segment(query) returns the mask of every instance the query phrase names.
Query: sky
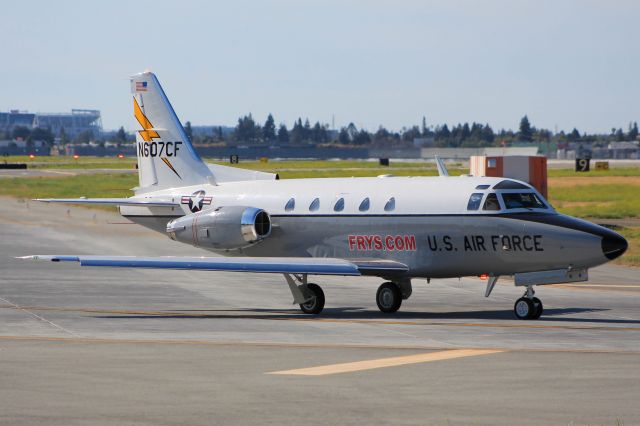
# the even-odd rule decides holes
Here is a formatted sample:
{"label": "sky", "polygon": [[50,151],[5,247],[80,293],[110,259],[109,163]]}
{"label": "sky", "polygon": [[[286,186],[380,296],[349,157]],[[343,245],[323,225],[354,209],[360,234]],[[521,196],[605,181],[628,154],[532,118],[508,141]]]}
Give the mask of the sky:
{"label": "sky", "polygon": [[278,123],[290,125],[299,117],[343,127],[350,122],[374,132],[380,125],[396,131],[421,123],[424,115],[428,125],[464,122],[488,123],[495,129],[517,129],[521,117],[526,114],[535,127],[607,133],[614,127],[627,128],[630,121],[640,121],[640,37],[637,20],[640,15],[640,2],[619,0],[597,1],[584,0],[388,1],[310,0],[254,1],[43,1],[20,0],[3,3],[0,24],[0,111],[64,112],[74,108],[100,109],[104,129],[135,129],[130,98],[129,76],[148,69],[156,73],[180,119],[196,125],[235,125],[239,116],[250,113],[262,123],[270,112]]}

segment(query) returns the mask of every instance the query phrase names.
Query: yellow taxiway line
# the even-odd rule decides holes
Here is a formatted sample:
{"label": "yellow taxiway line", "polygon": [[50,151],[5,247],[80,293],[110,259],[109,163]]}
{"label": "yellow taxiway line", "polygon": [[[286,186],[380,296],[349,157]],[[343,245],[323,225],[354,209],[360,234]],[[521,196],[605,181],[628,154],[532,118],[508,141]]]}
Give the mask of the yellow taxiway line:
{"label": "yellow taxiway line", "polygon": [[266,374],[279,375],[289,375],[320,376],[354,372],[382,368],[437,361],[505,352],[504,350],[457,349],[411,355],[344,363],[335,364],[306,368],[270,372]]}

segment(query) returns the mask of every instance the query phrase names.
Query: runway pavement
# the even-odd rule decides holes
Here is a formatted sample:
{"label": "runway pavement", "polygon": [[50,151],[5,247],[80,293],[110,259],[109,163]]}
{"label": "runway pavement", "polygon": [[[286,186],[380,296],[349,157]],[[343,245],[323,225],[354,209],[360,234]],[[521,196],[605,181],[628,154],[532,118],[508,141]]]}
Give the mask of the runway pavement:
{"label": "runway pavement", "polygon": [[103,174],[107,173],[112,174],[116,174],[120,173],[125,174],[133,174],[138,172],[134,168],[126,169],[107,169],[103,168],[81,169],[43,169],[0,169],[0,178],[25,177],[59,177],[95,174]]}
{"label": "runway pavement", "polygon": [[18,261],[13,256],[44,254],[204,255],[202,251],[177,243],[132,224],[110,212],[0,198],[0,424],[226,424],[230,423],[381,424],[640,424],[640,270],[605,265],[592,271],[587,285],[546,286],[536,292],[545,304],[545,314],[539,322],[514,320],[512,307],[522,291],[501,280],[489,299],[483,297],[485,283],[477,279],[414,281],[414,294],[394,316],[378,312],[373,296],[381,280],[374,278],[313,277],[325,290],[327,303],[322,316],[304,316],[291,302],[291,295],[281,275],[81,268],[76,265]]}

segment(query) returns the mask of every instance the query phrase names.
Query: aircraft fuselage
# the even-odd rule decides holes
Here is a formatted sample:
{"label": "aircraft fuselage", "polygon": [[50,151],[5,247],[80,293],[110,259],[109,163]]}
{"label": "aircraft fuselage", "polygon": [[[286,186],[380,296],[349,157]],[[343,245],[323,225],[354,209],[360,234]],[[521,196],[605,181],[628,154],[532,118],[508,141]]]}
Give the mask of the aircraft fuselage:
{"label": "aircraft fuselage", "polygon": [[[624,251],[627,243],[619,235],[608,229],[582,220],[559,214],[543,201],[543,208],[506,208],[507,194],[532,193],[544,200],[533,188],[496,190],[492,188],[503,178],[443,177],[402,178],[375,178],[282,180],[229,183],[217,186],[206,185],[159,192],[158,196],[171,196],[183,199],[182,209],[121,207],[122,214],[135,222],[164,233],[168,221],[200,210],[205,211],[223,206],[249,206],[264,209],[271,217],[272,231],[269,237],[254,245],[240,249],[222,250],[214,248],[195,238],[193,245],[228,256],[287,257],[322,257],[352,259],[381,259],[397,261],[408,266],[407,276],[432,278],[477,275],[511,275],[516,273],[560,269],[588,268],[607,262]],[[495,193],[500,204],[497,210],[469,209],[469,198],[474,193],[483,201]]]}

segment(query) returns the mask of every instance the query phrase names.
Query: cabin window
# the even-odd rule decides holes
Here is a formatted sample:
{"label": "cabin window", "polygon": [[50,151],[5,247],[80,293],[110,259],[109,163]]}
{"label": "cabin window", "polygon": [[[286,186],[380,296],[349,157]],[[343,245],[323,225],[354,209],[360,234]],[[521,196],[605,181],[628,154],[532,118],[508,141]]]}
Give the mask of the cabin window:
{"label": "cabin window", "polygon": [[359,211],[363,212],[369,210],[370,205],[370,201],[369,198],[365,198],[361,203],[359,207]]}
{"label": "cabin window", "polygon": [[285,207],[285,211],[290,212],[288,211],[293,211],[295,208],[295,200],[294,198],[290,198],[286,204]]}
{"label": "cabin window", "polygon": [[503,180],[494,186],[494,189],[530,189],[529,187],[519,182],[512,180]]}
{"label": "cabin window", "polygon": [[393,197],[391,197],[387,202],[384,207],[384,210],[387,212],[395,210],[395,198]]}
{"label": "cabin window", "polygon": [[309,207],[309,210],[312,211],[316,211],[318,210],[320,206],[320,202],[319,198],[315,198],[311,203]]}
{"label": "cabin window", "polygon": [[477,185],[475,189],[478,190],[484,190],[489,188],[491,186],[487,184],[480,184],[482,185]]}
{"label": "cabin window", "polygon": [[547,208],[546,206],[539,198],[535,193],[501,193],[506,209],[525,208],[538,208],[543,209]]}
{"label": "cabin window", "polygon": [[339,198],[341,199],[337,200],[334,206],[334,211],[339,212],[344,210],[344,204],[345,206],[344,199],[345,198]]}
{"label": "cabin window", "polygon": [[499,211],[500,209],[500,205],[497,197],[495,193],[490,193],[487,197],[483,206],[483,210],[488,211]]}
{"label": "cabin window", "polygon": [[472,193],[468,201],[467,210],[478,210],[481,204],[482,199],[484,194],[480,193]]}

